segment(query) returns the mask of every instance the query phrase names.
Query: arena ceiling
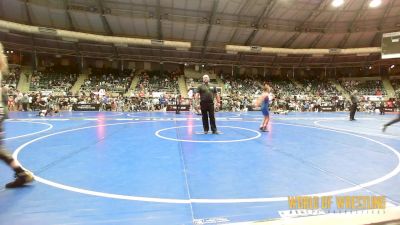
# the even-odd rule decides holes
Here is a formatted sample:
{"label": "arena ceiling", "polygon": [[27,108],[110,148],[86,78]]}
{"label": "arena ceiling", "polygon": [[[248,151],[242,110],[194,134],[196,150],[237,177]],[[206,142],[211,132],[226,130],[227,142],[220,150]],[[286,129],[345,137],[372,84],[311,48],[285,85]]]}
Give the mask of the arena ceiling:
{"label": "arena ceiling", "polygon": [[27,34],[0,30],[0,39],[7,47],[18,50],[44,52],[55,54],[118,59],[156,61],[187,62],[233,65],[274,66],[341,66],[353,64],[369,64],[379,61],[381,55],[377,54],[358,56],[354,55],[340,56],[276,55],[243,53],[235,54],[227,54],[224,47],[228,44],[290,48],[351,48],[380,46],[382,33],[400,31],[400,0],[382,0],[382,4],[376,8],[369,8],[370,0],[344,0],[344,4],[337,8],[332,6],[332,0],[0,0],[0,19],[31,25],[106,35],[168,40],[188,41],[192,43],[192,48],[187,51],[156,47],[130,46],[119,46],[83,41],[76,42],[48,36]]}

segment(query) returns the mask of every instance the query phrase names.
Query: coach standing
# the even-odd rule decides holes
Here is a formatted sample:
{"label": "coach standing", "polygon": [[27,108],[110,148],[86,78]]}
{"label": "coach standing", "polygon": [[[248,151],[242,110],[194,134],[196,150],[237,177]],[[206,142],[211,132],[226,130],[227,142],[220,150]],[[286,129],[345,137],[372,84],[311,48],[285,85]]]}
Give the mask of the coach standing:
{"label": "coach standing", "polygon": [[[219,96],[217,92],[217,88],[213,86],[209,85],[210,78],[207,74],[203,76],[203,84],[198,87],[197,90],[196,99],[200,98],[200,103],[204,133],[207,134],[211,125],[211,130],[213,134],[218,134],[218,133],[215,121],[214,104],[214,99],[215,97],[219,108],[220,104],[220,100]],[[209,119],[210,121],[210,126],[209,125]]]}

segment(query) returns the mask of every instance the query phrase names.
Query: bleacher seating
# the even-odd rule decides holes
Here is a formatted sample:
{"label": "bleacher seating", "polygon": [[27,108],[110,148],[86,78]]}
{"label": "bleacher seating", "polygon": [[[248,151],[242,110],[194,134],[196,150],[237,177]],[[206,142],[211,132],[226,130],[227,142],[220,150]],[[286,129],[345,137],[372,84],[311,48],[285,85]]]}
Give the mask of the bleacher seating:
{"label": "bleacher seating", "polygon": [[88,79],[85,80],[83,85],[81,86],[80,91],[87,93],[98,91],[100,89],[104,89],[108,93],[119,93],[123,94],[123,93],[127,92],[133,77],[133,70],[127,70],[121,71],[114,69],[92,69]]}
{"label": "bleacher seating", "polygon": [[178,71],[171,72],[167,71],[159,72],[161,71],[143,71],[139,76],[139,81],[136,87],[136,92],[140,93],[140,95],[152,95],[153,92],[162,92],[168,94],[174,94],[179,93],[178,76],[180,75]]}

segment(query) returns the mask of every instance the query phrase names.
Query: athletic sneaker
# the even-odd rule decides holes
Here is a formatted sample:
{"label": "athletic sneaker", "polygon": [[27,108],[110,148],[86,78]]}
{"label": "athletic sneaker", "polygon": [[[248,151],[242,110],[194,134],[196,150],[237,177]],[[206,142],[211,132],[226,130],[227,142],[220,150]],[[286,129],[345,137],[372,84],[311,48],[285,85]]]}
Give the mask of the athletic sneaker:
{"label": "athletic sneaker", "polygon": [[6,188],[16,188],[21,187],[28,183],[32,182],[34,179],[33,175],[29,172],[27,171],[23,171],[23,172],[16,174],[15,177],[16,177],[14,181],[7,184],[6,183]]}

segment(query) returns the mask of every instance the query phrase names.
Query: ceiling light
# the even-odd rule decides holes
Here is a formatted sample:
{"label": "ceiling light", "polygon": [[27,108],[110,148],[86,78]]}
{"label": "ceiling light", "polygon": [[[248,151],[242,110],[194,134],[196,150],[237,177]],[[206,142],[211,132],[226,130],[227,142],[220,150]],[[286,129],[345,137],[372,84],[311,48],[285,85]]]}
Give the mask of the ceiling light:
{"label": "ceiling light", "polygon": [[333,0],[332,3],[333,8],[334,7],[338,7],[344,4],[344,0]]}
{"label": "ceiling light", "polygon": [[374,8],[379,7],[381,5],[382,1],[380,0],[372,0],[369,5],[369,7]]}

